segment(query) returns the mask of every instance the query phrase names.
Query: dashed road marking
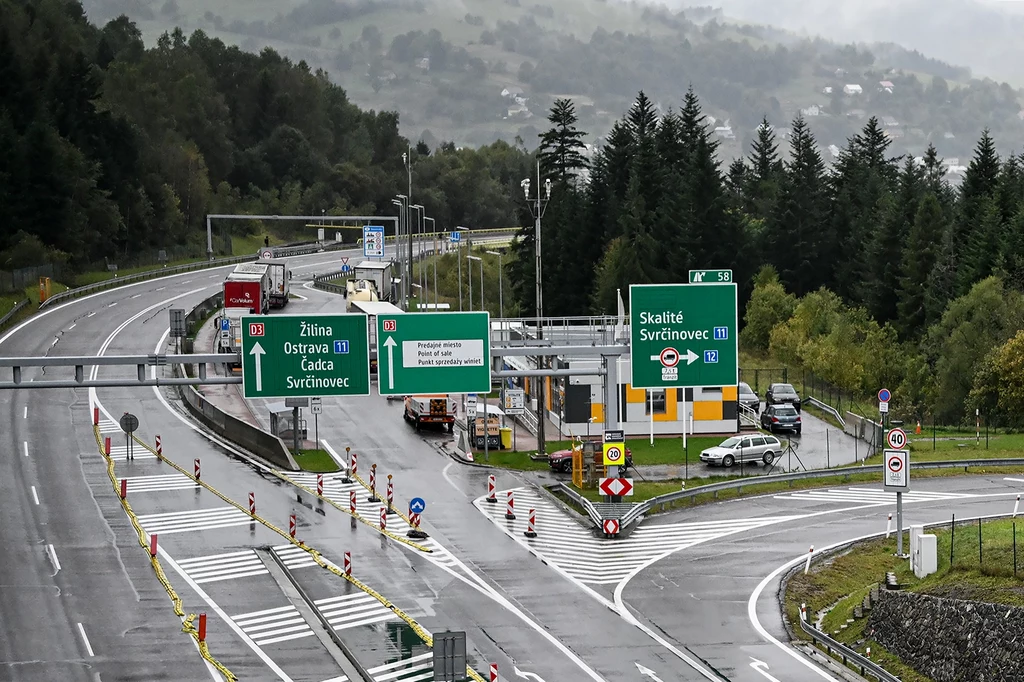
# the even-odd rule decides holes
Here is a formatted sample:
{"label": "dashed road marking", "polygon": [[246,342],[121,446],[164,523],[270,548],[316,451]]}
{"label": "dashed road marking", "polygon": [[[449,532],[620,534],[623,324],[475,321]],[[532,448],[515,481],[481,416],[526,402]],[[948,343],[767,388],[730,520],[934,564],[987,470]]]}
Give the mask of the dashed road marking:
{"label": "dashed road marking", "polygon": [[80,621],[77,626],[84,644],[89,657],[95,657],[94,651],[89,640],[83,625]]}
{"label": "dashed road marking", "polygon": [[143,515],[137,517],[147,534],[167,534],[208,530],[244,525],[248,525],[251,521],[251,516],[233,507],[222,507]]}
{"label": "dashed road marking", "polygon": [[24,455],[25,457],[29,457],[29,453],[28,442],[24,440],[23,445]]}
{"label": "dashed road marking", "polygon": [[396,614],[386,607],[377,599],[371,595],[361,591],[353,594],[317,600],[313,602],[333,629],[338,631],[350,628],[399,618]]}
{"label": "dashed road marking", "polygon": [[281,560],[287,569],[294,569],[312,566],[318,566],[317,562],[313,559],[309,552],[301,548],[291,544],[272,547],[272,550]]}
{"label": "dashed road marking", "polygon": [[141,492],[156,492],[189,489],[193,489],[197,486],[193,480],[179,473],[132,477],[127,477],[127,491],[129,495]]}
{"label": "dashed road marking", "polygon": [[177,562],[181,567],[197,584],[201,584],[255,576],[270,573],[254,549],[245,551],[185,559]]}
{"label": "dashed road marking", "polygon": [[[701,522],[647,525],[635,529],[628,537],[614,540],[596,537],[555,505],[531,489],[517,488],[514,492],[517,520],[506,521],[505,491],[499,493],[499,504],[487,504],[482,497],[474,502],[475,506],[514,539],[521,541],[550,563],[557,565],[564,572],[580,582],[595,585],[614,585],[626,578],[636,569],[667,552],[682,549],[722,537],[777,523],[800,518],[796,516],[781,516]],[[529,540],[523,537],[530,507],[535,509],[537,537]]]}
{"label": "dashed road marking", "polygon": [[35,485],[31,486],[31,491],[32,495],[35,505],[39,505],[40,503]]}
{"label": "dashed road marking", "polygon": [[367,670],[376,682],[422,682],[433,678],[432,651],[392,663],[386,664]]}
{"label": "dashed road marking", "polygon": [[231,618],[257,645],[262,646],[311,636],[315,634],[305,620],[294,606],[281,607],[235,615]]}

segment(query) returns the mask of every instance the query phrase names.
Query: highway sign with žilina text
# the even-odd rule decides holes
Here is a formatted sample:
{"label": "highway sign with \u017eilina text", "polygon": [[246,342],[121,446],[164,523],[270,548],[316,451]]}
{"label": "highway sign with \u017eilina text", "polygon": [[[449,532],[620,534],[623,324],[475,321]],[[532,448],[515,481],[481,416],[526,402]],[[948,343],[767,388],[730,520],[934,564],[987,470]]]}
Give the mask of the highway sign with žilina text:
{"label": "highway sign with \u017eilina text", "polygon": [[264,316],[242,316],[242,348],[243,394],[245,398],[304,397],[353,395],[369,395],[370,390],[367,318],[363,315],[270,315]]}
{"label": "highway sign with \u017eilina text", "polygon": [[631,387],[641,389],[736,386],[738,381],[737,292],[735,283],[704,283],[696,284],[630,285]]}
{"label": "highway sign with \u017eilina text", "polygon": [[443,393],[489,393],[491,389],[490,362],[490,320],[488,312],[449,312],[377,316],[378,387],[381,395],[397,395]]}

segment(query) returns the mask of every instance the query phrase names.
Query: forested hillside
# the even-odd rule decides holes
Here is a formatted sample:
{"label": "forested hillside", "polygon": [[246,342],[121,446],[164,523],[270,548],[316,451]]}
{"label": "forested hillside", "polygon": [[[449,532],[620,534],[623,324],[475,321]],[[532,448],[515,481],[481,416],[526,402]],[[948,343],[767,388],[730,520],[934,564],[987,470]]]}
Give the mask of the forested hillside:
{"label": "forested hillside", "polygon": [[[407,191],[407,173],[402,156],[409,142],[398,134],[398,113],[361,111],[325,73],[287,60],[271,49],[249,54],[198,32],[187,37],[179,31],[162,36],[154,47],[146,50],[136,25],[122,16],[99,28],[86,21],[80,2],[69,0],[0,0],[0,215],[0,269],[7,270],[55,260],[80,268],[108,258],[125,265],[161,249],[204,253],[206,213],[337,214],[394,215],[393,197]],[[514,200],[508,188],[526,174],[530,164],[525,150],[499,142],[474,150],[458,150],[449,144],[434,154],[422,146],[413,146],[414,196],[441,225],[515,225]]]}
{"label": "forested hillside", "polygon": [[[874,119],[848,140],[833,171],[827,173],[812,128],[800,117],[792,122],[791,152],[781,155],[772,123],[764,120],[748,157],[721,169],[717,143],[704,123],[700,102],[691,89],[678,112],[658,116],[649,98],[641,92],[588,168],[579,154],[581,137],[571,101],[562,100],[552,109],[540,152],[543,172],[555,181],[543,226],[543,253],[556,255],[544,261],[545,314],[573,315],[589,307],[596,312],[615,313],[617,289],[625,296],[631,283],[686,282],[690,268],[732,268],[740,288],[741,305],[746,307],[742,349],[808,369],[842,389],[870,396],[882,385],[896,388],[897,405],[911,414],[933,414],[946,421],[958,420],[969,406],[980,406],[989,416],[1024,421],[1024,370],[1015,351],[999,348],[1024,325],[1024,156],[999,157],[987,131],[982,134],[960,187],[953,189],[944,179],[943,162],[932,148],[920,159],[893,156],[888,138]],[[533,229],[524,229],[508,272],[521,309],[530,310],[533,303]]]}

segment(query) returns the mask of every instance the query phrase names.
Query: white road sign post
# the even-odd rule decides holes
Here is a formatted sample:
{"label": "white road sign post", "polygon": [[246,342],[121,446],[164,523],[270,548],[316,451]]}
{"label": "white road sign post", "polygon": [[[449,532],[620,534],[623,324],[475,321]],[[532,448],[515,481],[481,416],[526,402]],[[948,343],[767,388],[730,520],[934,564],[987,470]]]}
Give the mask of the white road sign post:
{"label": "white road sign post", "polygon": [[[909,491],[910,472],[909,451],[902,449],[886,449],[883,453],[883,482],[885,491],[896,491],[897,515],[897,556],[903,558],[903,507],[902,494]],[[906,440],[905,433],[902,440]]]}

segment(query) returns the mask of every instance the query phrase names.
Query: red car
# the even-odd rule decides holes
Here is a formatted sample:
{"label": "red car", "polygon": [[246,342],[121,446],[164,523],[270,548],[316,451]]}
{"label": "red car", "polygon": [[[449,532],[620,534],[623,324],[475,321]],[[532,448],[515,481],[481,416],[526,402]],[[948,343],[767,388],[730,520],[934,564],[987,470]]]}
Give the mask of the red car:
{"label": "red car", "polygon": [[[548,454],[549,467],[554,471],[565,473],[570,473],[572,470],[572,449],[564,449]],[[601,457],[600,441],[583,443],[584,453],[585,457],[589,454]],[[631,451],[627,446],[626,451],[626,461],[624,466],[620,470],[620,474],[624,474],[633,465]]]}

